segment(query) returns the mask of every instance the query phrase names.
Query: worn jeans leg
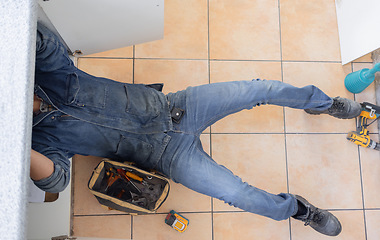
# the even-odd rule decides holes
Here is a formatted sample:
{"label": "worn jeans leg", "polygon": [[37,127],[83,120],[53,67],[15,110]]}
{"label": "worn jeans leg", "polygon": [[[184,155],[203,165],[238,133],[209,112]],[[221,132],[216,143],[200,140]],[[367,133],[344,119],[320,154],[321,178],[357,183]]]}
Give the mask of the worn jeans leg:
{"label": "worn jeans leg", "polygon": [[250,212],[265,216],[277,220],[287,219],[297,211],[296,199],[290,194],[282,193],[277,195],[269,193],[248,184],[225,167],[216,163],[210,156],[203,151],[199,138],[200,133],[209,126],[227,115],[262,104],[270,104],[301,109],[315,109],[324,110],[330,107],[332,103],[332,99],[315,86],[308,86],[300,88],[278,81],[270,81],[255,80],[251,81],[244,81],[220,83],[191,87],[176,93],[168,94],[168,99],[172,107],[177,107],[185,109],[185,115],[179,124],[175,124],[175,132],[169,133],[172,138],[162,158],[160,169],[174,180],[195,191],[222,200],[229,204]]}
{"label": "worn jeans leg", "polygon": [[206,128],[227,115],[235,113],[244,109],[250,109],[258,105],[265,104],[270,104],[300,109],[324,110],[330,107],[332,103],[332,99],[316,87],[311,85],[300,88],[279,81],[269,80],[258,80],[217,83],[187,88],[185,91],[169,94],[168,98],[174,105],[187,110],[180,125],[181,131],[197,133],[201,133]]}
{"label": "worn jeans leg", "polygon": [[[172,180],[181,184],[199,193],[207,195],[216,198],[236,207],[246,211],[264,216],[277,220],[284,220],[295,214],[297,210],[296,200],[293,195],[283,193],[276,195],[267,192],[250,185],[246,182],[243,182],[241,178],[233,174],[230,170],[223,166],[216,163],[208,154],[203,151],[199,137],[183,133],[173,132],[168,133],[172,138],[163,157],[163,161],[171,164],[158,170],[168,175]],[[256,159],[249,159],[246,161],[253,161]]]}

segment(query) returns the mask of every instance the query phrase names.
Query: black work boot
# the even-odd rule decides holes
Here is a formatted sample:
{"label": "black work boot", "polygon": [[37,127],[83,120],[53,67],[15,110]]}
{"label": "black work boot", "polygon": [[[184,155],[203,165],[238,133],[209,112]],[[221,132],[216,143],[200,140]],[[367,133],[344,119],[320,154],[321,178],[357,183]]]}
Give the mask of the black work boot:
{"label": "black work boot", "polygon": [[329,109],[320,111],[317,110],[305,109],[305,112],[315,115],[324,114],[328,114],[334,117],[342,119],[347,119],[354,118],[360,115],[361,111],[361,107],[360,103],[354,101],[346,98],[337,97],[333,99],[333,103],[332,105]]}
{"label": "black work boot", "polygon": [[342,228],[340,223],[338,219],[334,215],[329,212],[325,210],[319,209],[311,204],[305,199],[300,196],[296,195],[295,196],[297,200],[298,204],[302,206],[303,210],[306,210],[304,214],[299,214],[299,212],[292,217],[298,220],[305,222],[305,226],[310,225],[312,228],[320,233],[330,236],[337,236],[341,232]]}

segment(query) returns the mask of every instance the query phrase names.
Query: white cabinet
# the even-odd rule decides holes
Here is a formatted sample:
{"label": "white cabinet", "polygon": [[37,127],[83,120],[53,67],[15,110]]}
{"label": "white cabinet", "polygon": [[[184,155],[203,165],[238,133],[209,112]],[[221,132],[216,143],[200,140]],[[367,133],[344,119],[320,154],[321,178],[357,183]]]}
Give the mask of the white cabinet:
{"label": "white cabinet", "polygon": [[59,197],[56,201],[47,203],[28,203],[28,215],[27,240],[43,240],[50,239],[54,237],[65,235],[70,235],[70,215],[71,193],[71,184],[69,184],[65,190],[59,194]]}
{"label": "white cabinet", "polygon": [[345,64],[354,60],[379,48],[380,48],[380,33],[379,29],[380,19],[379,15],[380,11],[380,0],[335,0],[338,23],[340,43],[342,64]]}
{"label": "white cabinet", "polygon": [[72,52],[79,50],[85,55],[104,51],[119,48],[163,38],[164,22],[164,0],[38,0],[39,4],[50,21],[54,26]]}

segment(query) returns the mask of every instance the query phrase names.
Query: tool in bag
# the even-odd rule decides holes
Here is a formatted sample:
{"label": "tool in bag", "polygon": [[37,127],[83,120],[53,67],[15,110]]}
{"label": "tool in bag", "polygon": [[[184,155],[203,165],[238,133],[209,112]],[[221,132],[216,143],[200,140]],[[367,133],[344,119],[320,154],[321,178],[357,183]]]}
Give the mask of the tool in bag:
{"label": "tool in bag", "polygon": [[[380,106],[377,106],[373,104],[367,102],[363,102],[362,104],[361,102],[362,109],[357,126],[356,131],[353,131],[349,132],[346,139],[360,146],[374,149],[380,151],[380,142],[375,142],[374,140],[370,139],[369,132],[367,128],[368,126],[380,118]],[[368,123],[368,120],[374,120],[370,123]]]}
{"label": "tool in bag", "polygon": [[109,208],[133,214],[144,213],[154,213],[163,203],[167,198],[170,188],[169,181],[164,177],[157,174],[147,172],[131,165],[106,159],[101,162],[98,165],[94,170],[88,184],[89,189],[98,200],[100,204]]}

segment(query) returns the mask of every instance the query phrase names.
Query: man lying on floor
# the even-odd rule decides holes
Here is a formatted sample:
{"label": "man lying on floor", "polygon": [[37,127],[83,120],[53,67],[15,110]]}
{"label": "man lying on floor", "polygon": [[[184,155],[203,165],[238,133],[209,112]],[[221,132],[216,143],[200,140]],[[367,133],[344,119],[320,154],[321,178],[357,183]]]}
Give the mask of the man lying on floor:
{"label": "man lying on floor", "polygon": [[67,51],[54,34],[42,25],[38,25],[37,40],[33,130],[31,160],[31,177],[40,189],[50,192],[61,192],[70,181],[70,165],[69,158],[76,154],[98,156],[120,161],[132,161],[138,166],[145,169],[155,169],[173,180],[195,191],[224,201],[243,210],[278,220],[284,220],[290,217],[303,221],[322,234],[337,236],[341,231],[341,225],[337,218],[327,211],[316,208],[301,196],[285,193],[275,195],[259,189],[244,182],[225,167],[217,164],[202,148],[200,134],[209,126],[228,115],[263,104],[270,104],[300,109],[304,109],[308,114],[326,114],[343,119],[354,118],[360,114],[361,110],[360,104],[345,98],[331,98],[314,86],[298,88],[279,81],[252,80],[210,84],[196,87],[189,87],[185,90],[164,95],[156,85],[129,84],[117,82],[109,79],[92,76],[76,68],[67,55]]}

